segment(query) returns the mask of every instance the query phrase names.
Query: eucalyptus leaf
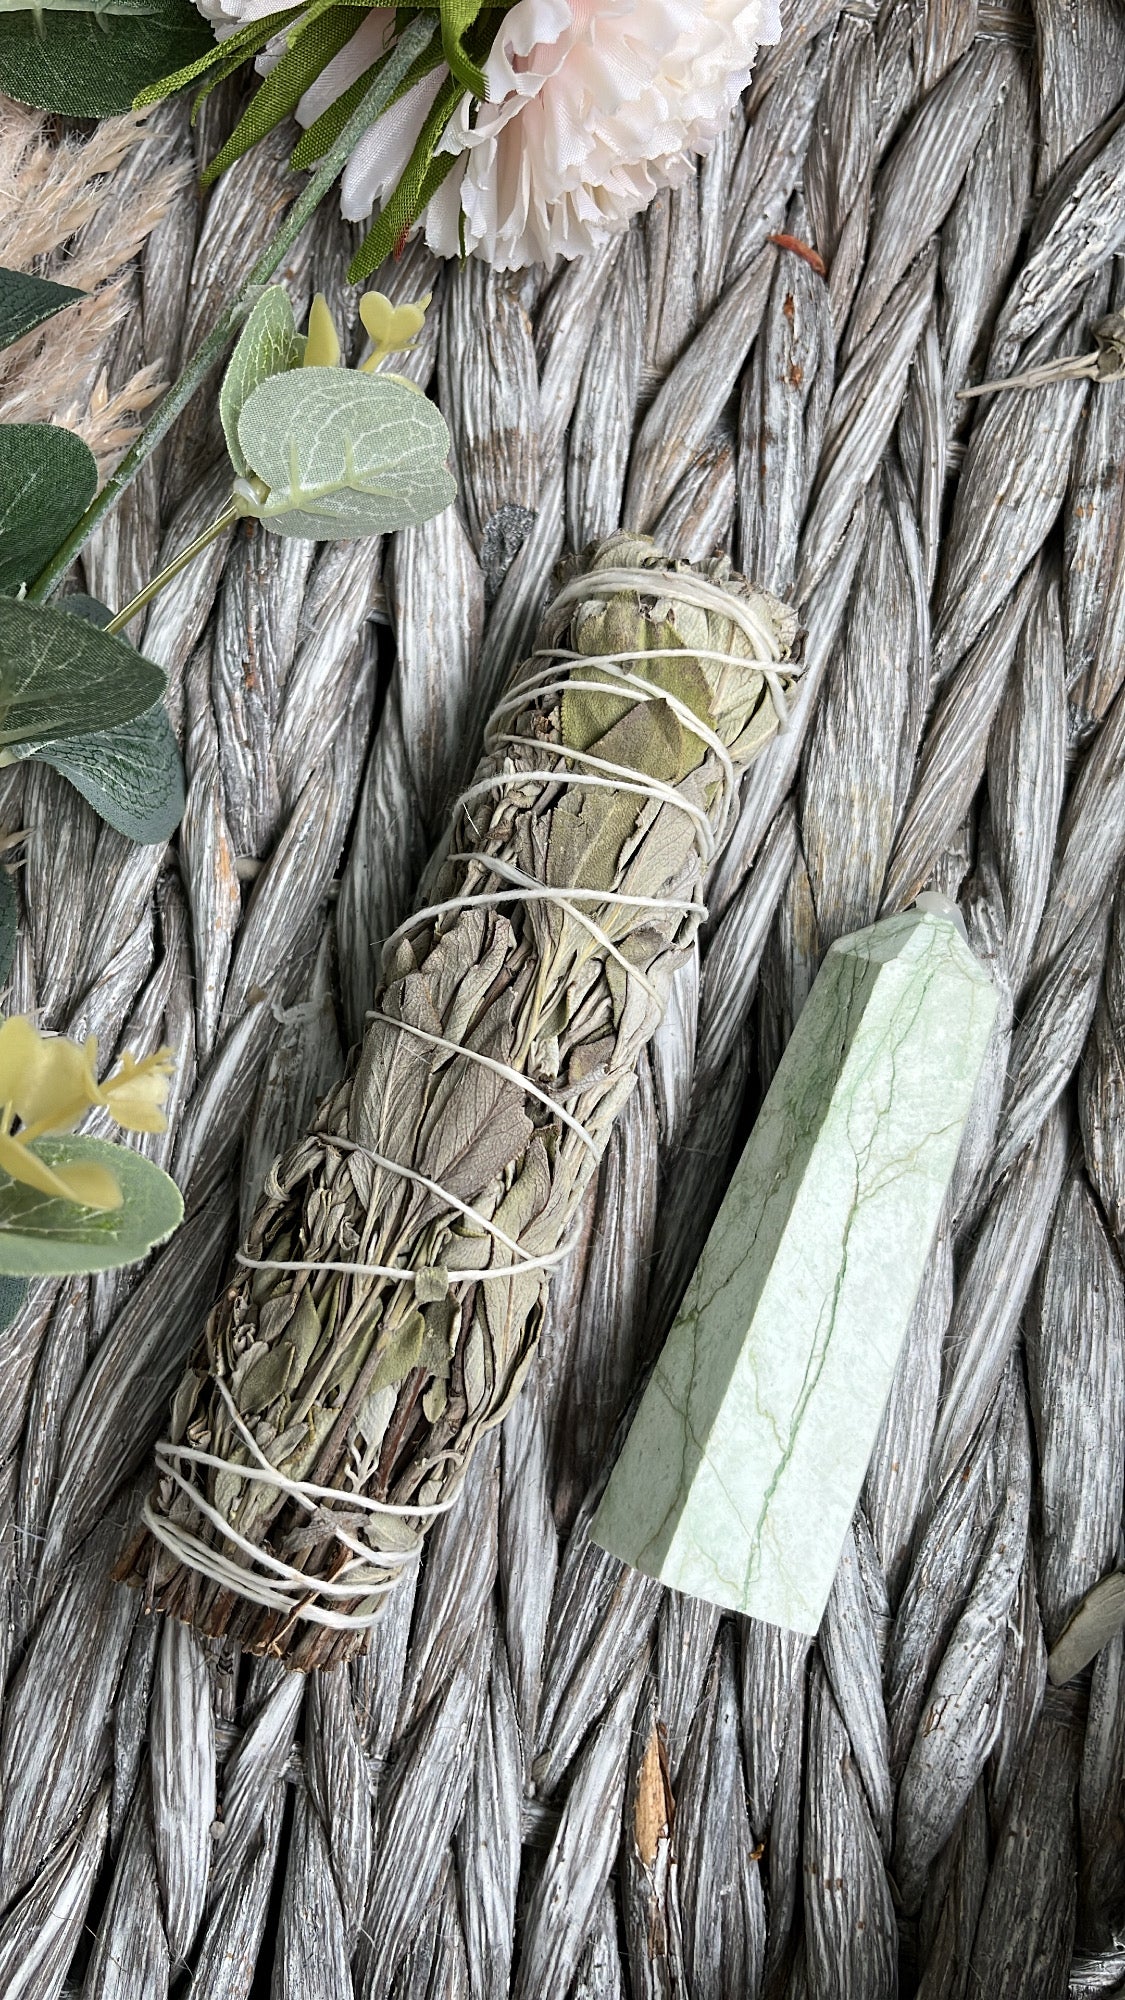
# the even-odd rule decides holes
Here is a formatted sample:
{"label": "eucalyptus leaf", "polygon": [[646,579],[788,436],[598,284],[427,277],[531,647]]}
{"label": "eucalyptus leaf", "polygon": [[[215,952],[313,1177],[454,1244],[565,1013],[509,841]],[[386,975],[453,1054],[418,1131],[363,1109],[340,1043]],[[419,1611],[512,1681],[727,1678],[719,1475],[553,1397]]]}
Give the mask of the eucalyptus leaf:
{"label": "eucalyptus leaf", "polygon": [[151,709],[165,687],[164,673],[118,637],[111,637],[85,621],[52,606],[0,597],[0,745],[7,763],[37,754],[47,745],[127,722]]}
{"label": "eucalyptus leaf", "polygon": [[290,296],[281,285],[268,287],[253,307],[231,357],[220,389],[220,415],[231,459],[239,475],[249,471],[238,437],[238,421],[248,397],[264,380],[299,366],[304,350],[304,339],[297,333]]}
{"label": "eucalyptus leaf", "polygon": [[[36,759],[49,764],[69,780],[108,824],[142,845],[167,841],[182,817],[185,802],[184,765],[162,701],[135,718],[107,729],[41,745],[35,753]],[[79,592],[59,600],[59,608],[100,628],[110,622],[114,613],[98,600]]]}
{"label": "eucalyptus leaf", "polygon": [[189,0],[139,0],[125,11],[96,2],[87,8],[45,11],[42,6],[5,12],[0,44],[0,91],[21,102],[65,116],[98,117],[130,109],[135,95],[169,73],[188,65],[215,47],[212,28]]}
{"label": "eucalyptus leaf", "polygon": [[92,1210],[49,1196],[0,1174],[0,1272],[14,1277],[55,1276],[95,1272],[134,1263],[171,1234],[183,1219],[183,1205],[179,1190],[169,1176],[133,1148],[71,1134],[64,1138],[38,1140],[33,1150],[52,1168],[88,1161],[110,1169],[122,1189],[122,1206],[113,1210]]}
{"label": "eucalyptus leaf", "polygon": [[76,434],[53,424],[0,424],[0,593],[12,593],[35,578],[87,508],[97,488],[97,466],[89,447]]}
{"label": "eucalyptus leaf", "polygon": [[101,629],[111,622],[114,615],[112,609],[99,600],[81,592],[74,592],[55,600],[56,607],[62,609],[69,615],[81,618]]}
{"label": "eucalyptus leaf", "polygon": [[0,868],[0,989],[6,986],[11,972],[18,926],[18,906],[14,884],[6,871]]}
{"label": "eucalyptus leaf", "polygon": [[86,294],[75,288],[0,266],[0,348],[6,347]]}
{"label": "eucalyptus leaf", "polygon": [[249,397],[238,420],[238,439],[247,464],[269,490],[262,501],[244,497],[244,507],[281,535],[318,539],[352,539],[421,523],[445,509],[457,490],[446,461],[451,445],[440,411],[405,380],[330,368],[304,368],[266,379]]}
{"label": "eucalyptus leaf", "polygon": [[112,728],[45,745],[36,752],[36,760],[49,764],[72,784],[106,822],[128,838],[141,844],[161,843],[169,839],[182,818],[185,801],[184,771],[180,752],[162,701],[158,701],[151,709]]}
{"label": "eucalyptus leaf", "polygon": [[27,1298],[28,1288],[26,1280],[19,1278],[0,1276],[0,1331],[4,1330],[12,1323]]}

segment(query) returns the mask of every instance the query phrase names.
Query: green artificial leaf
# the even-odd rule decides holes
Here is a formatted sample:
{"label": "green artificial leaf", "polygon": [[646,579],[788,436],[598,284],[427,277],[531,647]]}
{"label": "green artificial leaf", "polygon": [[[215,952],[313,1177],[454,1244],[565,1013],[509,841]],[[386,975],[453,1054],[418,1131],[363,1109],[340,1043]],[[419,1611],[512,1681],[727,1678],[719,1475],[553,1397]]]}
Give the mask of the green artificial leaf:
{"label": "green artificial leaf", "polygon": [[[333,144],[393,54],[393,48],[382,55],[336,99],[304,133],[290,158],[290,166],[295,170],[305,170],[316,164]],[[441,64],[443,57],[440,45],[430,42],[418,55],[388,100],[383,116],[417,83]]]}
{"label": "green artificial leaf", "polygon": [[0,90],[21,102],[65,116],[98,117],[130,109],[137,94],[167,74],[193,62],[216,46],[211,27],[189,0],[137,0],[137,4],[111,10],[98,0],[85,9],[44,12],[41,6],[6,12],[0,43]]}
{"label": "green artificial leaf", "polygon": [[457,106],[465,94],[464,84],[452,74],[441,88],[423,125],[402,177],[349,266],[348,281],[356,284],[372,274],[397,248],[435,190],[456,162],[456,154],[436,156],[436,149]]}
{"label": "green artificial leaf", "polygon": [[112,728],[42,745],[34,755],[69,780],[105,822],[138,844],[164,843],[182,819],[185,801],[184,771],[179,749],[162,701],[158,701],[151,709]]}
{"label": "green artificial leaf", "polygon": [[264,500],[245,507],[280,535],[318,539],[350,539],[418,524],[444,510],[457,489],[446,462],[451,443],[443,418],[431,402],[404,380],[332,368],[304,368],[268,378],[248,398],[238,422],[239,442],[248,465],[269,490]]}
{"label": "green artificial leaf", "polygon": [[86,294],[80,290],[29,274],[0,267],[0,348],[6,347]]}
{"label": "green artificial leaf", "polygon": [[0,16],[13,13],[30,12],[41,19],[46,14],[58,12],[65,13],[92,14],[97,19],[122,15],[133,16],[145,14],[150,11],[150,0],[0,0]]}
{"label": "green artificial leaf", "polygon": [[235,128],[203,173],[202,182],[205,188],[285,118],[291,114],[307,88],[357,32],[357,21],[351,5],[337,4],[319,8],[315,5],[289,32],[287,50],[261,83]]}
{"label": "green artificial leaf", "polygon": [[303,133],[289,160],[290,169],[304,172],[316,165],[333,144],[377,77],[388,57],[383,56],[352,82]]}
{"label": "green artificial leaf", "polygon": [[11,593],[33,580],[88,507],[97,488],[97,466],[89,447],[76,434],[54,424],[0,424],[0,593]]}
{"label": "green artificial leaf", "polygon": [[220,391],[220,415],[232,462],[241,476],[249,470],[238,439],[238,420],[247,398],[265,379],[298,367],[304,351],[304,338],[298,334],[288,293],[280,286],[267,287],[253,308],[230,359]]}
{"label": "green artificial leaf", "polygon": [[440,0],[441,37],[444,54],[453,76],[459,79],[462,85],[480,99],[487,99],[487,82],[483,70],[466,49],[464,37],[483,11],[483,0]]}
{"label": "green artificial leaf", "polygon": [[101,629],[111,622],[114,615],[113,611],[99,600],[80,592],[74,592],[55,600],[56,607],[65,611],[68,615],[81,618]]}
{"label": "green artificial leaf", "polygon": [[6,1329],[16,1317],[27,1297],[28,1287],[24,1279],[0,1276],[0,1331]]}
{"label": "green artificial leaf", "polygon": [[153,81],[135,94],[132,109],[144,109],[186,88],[214,69],[221,68],[224,74],[240,66],[241,62],[257,52],[283,27],[295,19],[301,11],[300,6],[282,7],[275,13],[248,21],[220,42],[210,37],[201,51],[172,72]]}
{"label": "green artificial leaf", "polygon": [[18,920],[18,906],[14,884],[6,871],[0,868],[0,988],[6,986],[10,976],[16,940]]}
{"label": "green artificial leaf", "polygon": [[[185,801],[184,773],[180,751],[161,700],[154,707],[115,727],[40,745],[34,756],[66,777],[110,826],[141,844],[161,843],[169,838],[181,819]],[[102,602],[78,592],[58,601],[62,610],[103,628],[114,615]]]}
{"label": "green artificial leaf", "polygon": [[[169,838],[181,819],[185,801],[184,771],[179,749],[162,701],[132,719],[107,729],[39,745],[33,756],[65,776],[108,824],[139,844],[161,843]],[[78,592],[59,600],[59,608],[100,628],[112,620],[113,612],[100,601]]]}
{"label": "green artificial leaf", "polygon": [[125,642],[56,607],[0,597],[0,745],[7,763],[38,754],[43,746],[129,721],[149,710],[162,694],[166,676]]}
{"label": "green artificial leaf", "polygon": [[90,1161],[111,1170],[122,1190],[122,1206],[114,1210],[93,1210],[50,1196],[0,1174],[0,1272],[16,1277],[55,1276],[95,1272],[136,1262],[174,1231],[183,1218],[183,1199],[171,1178],[138,1152],[126,1146],[74,1135],[36,1141],[34,1151],[52,1168]]}

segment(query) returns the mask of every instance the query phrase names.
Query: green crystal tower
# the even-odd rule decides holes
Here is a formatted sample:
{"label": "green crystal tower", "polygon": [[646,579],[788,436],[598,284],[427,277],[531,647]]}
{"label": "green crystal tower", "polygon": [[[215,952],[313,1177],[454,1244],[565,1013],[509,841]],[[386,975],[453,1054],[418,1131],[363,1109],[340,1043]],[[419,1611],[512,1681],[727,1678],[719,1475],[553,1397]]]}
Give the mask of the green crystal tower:
{"label": "green crystal tower", "polygon": [[597,1544],[668,1586],[797,1631],[817,1630],[868,1463],[953,1168],[996,1010],[996,993],[953,919],[915,909],[837,941],[829,951],[766,1097],[601,1502],[591,1533]]}

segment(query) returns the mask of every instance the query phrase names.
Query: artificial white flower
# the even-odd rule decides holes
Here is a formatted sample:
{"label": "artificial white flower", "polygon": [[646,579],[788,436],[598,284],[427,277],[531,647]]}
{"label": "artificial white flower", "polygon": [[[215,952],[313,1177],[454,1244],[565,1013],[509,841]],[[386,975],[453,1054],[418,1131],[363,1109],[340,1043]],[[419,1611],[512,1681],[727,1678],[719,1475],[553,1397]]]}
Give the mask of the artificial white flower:
{"label": "artificial white flower", "polygon": [[[661,189],[685,178],[693,157],[710,150],[746,86],[757,50],[780,37],[778,0],[519,0],[507,12],[485,65],[489,102],[463,99],[438,150],[461,156],[420,218],[429,247],[450,258],[467,248],[503,270],[577,255],[622,228]],[[394,192],[433,101],[449,74],[442,64],[421,81],[363,136],[345,169],[340,205],[347,219],[365,219]],[[356,34],[303,95],[295,115],[308,127],[368,68],[394,36],[395,9],[372,8]],[[196,0],[221,34],[266,8],[266,0]]]}
{"label": "artificial white flower", "polygon": [[238,28],[251,21],[276,12],[284,0],[196,0],[197,10],[213,25],[217,40],[224,40]]}

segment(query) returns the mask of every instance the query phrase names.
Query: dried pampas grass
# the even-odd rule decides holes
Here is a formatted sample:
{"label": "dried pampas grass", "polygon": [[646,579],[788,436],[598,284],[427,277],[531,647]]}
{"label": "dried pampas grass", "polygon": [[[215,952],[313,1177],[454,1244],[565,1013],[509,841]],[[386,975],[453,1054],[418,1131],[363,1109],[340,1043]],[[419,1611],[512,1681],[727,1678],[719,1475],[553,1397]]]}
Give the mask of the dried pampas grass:
{"label": "dried pampas grass", "polygon": [[0,97],[0,266],[56,278],[91,295],[0,353],[0,405],[5,422],[59,422],[78,432],[91,447],[104,477],[137,433],[137,419],[163,388],[161,361],[150,362],[111,389],[109,376],[119,328],[135,302],[138,280],[130,264],[181,189],[188,169],[182,160],[173,164],[161,116],[131,114],[101,121],[88,137],[56,133],[56,120]]}

